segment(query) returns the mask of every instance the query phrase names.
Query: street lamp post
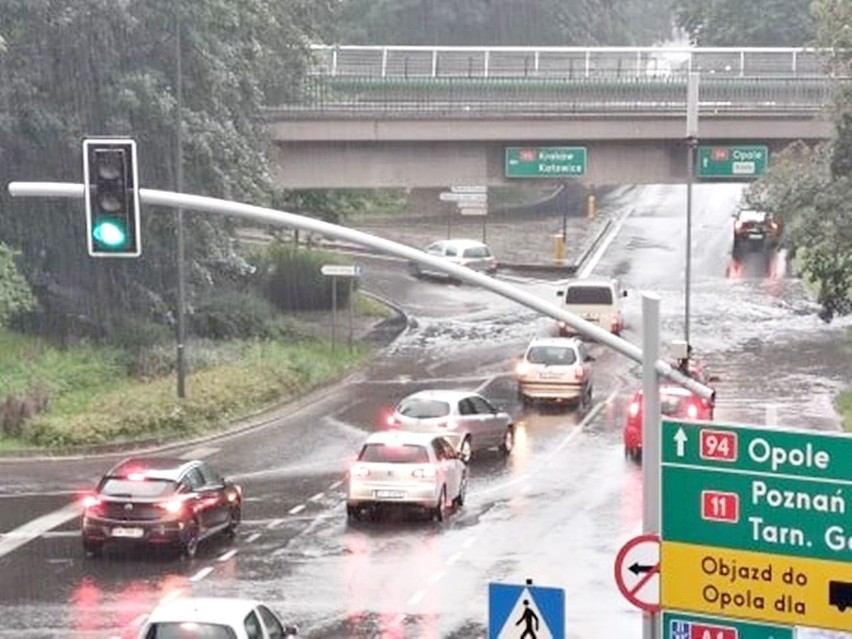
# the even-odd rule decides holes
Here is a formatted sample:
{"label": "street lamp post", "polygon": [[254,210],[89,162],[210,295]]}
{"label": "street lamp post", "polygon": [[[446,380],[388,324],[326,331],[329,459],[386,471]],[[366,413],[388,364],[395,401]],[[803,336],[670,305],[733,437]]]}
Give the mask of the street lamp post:
{"label": "street lamp post", "polygon": [[[179,206],[177,210],[177,270],[178,288],[177,311],[177,394],[181,400],[186,397],[185,380],[186,376],[185,343],[185,247],[183,208]],[[177,148],[176,161],[176,191],[183,192],[183,155],[182,132],[182,85],[180,11],[180,2],[175,2],[176,60],[176,144]]]}
{"label": "street lamp post", "polygon": [[690,342],[690,321],[691,265],[692,208],[692,191],[694,171],[694,157],[698,139],[698,108],[699,72],[689,72],[687,88],[686,137],[687,155],[687,197],[686,230],[685,285],[685,308],[684,333],[687,346]]}

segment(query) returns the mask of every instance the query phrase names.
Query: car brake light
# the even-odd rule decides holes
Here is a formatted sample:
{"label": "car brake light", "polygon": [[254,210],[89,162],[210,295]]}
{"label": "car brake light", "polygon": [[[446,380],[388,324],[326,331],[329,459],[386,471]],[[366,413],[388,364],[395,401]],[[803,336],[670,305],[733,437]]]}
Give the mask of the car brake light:
{"label": "car brake light", "polygon": [[361,477],[361,478],[369,476],[369,469],[365,466],[361,465],[357,465],[352,467],[351,471],[351,475],[355,477]]}
{"label": "car brake light", "polygon": [[529,370],[529,365],[526,361],[522,361],[517,364],[515,371],[518,376],[524,376],[528,374]]}
{"label": "car brake light", "polygon": [[239,488],[235,488],[235,489],[229,492],[228,491],[227,500],[232,503],[237,501],[237,500],[241,495],[240,489]]}
{"label": "car brake light", "polygon": [[735,224],[735,228],[736,230],[740,230],[742,229],[744,225],[742,221],[737,221]]}
{"label": "car brake light", "polygon": [[183,499],[173,499],[159,504],[161,508],[172,514],[176,514],[180,512],[183,507],[184,503]]}
{"label": "car brake light", "polygon": [[575,371],[575,381],[582,382],[586,377],[586,369],[580,365]]}
{"label": "car brake light", "polygon": [[687,417],[690,419],[696,419],[698,415],[698,408],[694,403],[690,403],[687,408]]}
{"label": "car brake light", "polygon": [[82,505],[84,509],[88,509],[97,507],[101,504],[101,500],[97,496],[93,495],[86,495],[82,500]]}
{"label": "car brake light", "polygon": [[640,409],[640,403],[637,401],[632,401],[629,407],[629,414],[631,417],[635,417],[639,415]]}
{"label": "car brake light", "polygon": [[416,478],[423,479],[434,479],[437,475],[435,468],[430,466],[414,469],[412,472],[412,476]]}

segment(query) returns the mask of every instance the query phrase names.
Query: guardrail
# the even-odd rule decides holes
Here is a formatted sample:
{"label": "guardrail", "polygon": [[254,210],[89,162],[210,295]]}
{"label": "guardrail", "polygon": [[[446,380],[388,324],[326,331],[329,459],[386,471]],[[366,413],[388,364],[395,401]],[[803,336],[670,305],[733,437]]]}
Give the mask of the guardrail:
{"label": "guardrail", "polygon": [[764,48],[638,47],[480,47],[376,46],[354,46],[312,45],[312,74],[332,76],[427,78],[482,78],[519,77],[530,78],[661,77],[692,71],[736,77],[807,76],[824,75],[825,63],[830,56],[831,50],[810,48]]}

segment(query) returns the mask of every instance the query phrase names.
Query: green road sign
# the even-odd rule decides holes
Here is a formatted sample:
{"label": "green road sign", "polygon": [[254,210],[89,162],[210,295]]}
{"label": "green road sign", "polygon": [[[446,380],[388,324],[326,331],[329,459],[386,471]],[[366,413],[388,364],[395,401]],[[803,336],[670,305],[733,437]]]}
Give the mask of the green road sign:
{"label": "green road sign", "polygon": [[505,152],[505,176],[511,178],[544,178],[581,177],[586,173],[587,159],[587,149],[583,147],[506,147]]}
{"label": "green road sign", "polygon": [[769,149],[765,146],[698,146],[697,177],[702,178],[727,178],[732,179],[755,178],[762,176],[766,173],[769,159]]}
{"label": "green road sign", "polygon": [[662,493],[662,536],[663,540],[852,563],[852,437],[821,433],[689,423],[664,420],[661,433]]}
{"label": "green road sign", "polygon": [[793,639],[794,633],[793,628],[764,624],[760,624],[733,620],[728,618],[688,615],[668,611],[663,613],[662,634],[662,639]]}

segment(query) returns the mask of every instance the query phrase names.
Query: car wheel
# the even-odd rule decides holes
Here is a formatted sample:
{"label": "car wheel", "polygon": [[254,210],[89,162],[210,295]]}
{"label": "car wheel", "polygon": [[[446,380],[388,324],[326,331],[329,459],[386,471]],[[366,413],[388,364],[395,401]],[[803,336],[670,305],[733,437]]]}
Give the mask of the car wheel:
{"label": "car wheel", "polygon": [[229,522],[226,531],[227,538],[234,539],[236,536],[237,529],[241,520],[241,509],[239,506],[232,508],[229,514]]}
{"label": "car wheel", "polygon": [[459,489],[459,493],[455,500],[455,504],[457,508],[463,507],[465,500],[466,495],[467,479],[467,474],[463,473],[461,484]]}
{"label": "car wheel", "polygon": [[356,522],[361,520],[361,512],[357,506],[347,505],[346,508],[347,520],[350,522]]}
{"label": "car wheel", "polygon": [[459,450],[459,457],[465,464],[469,463],[472,457],[472,448],[471,439],[468,435],[463,441]]}
{"label": "car wheel", "polygon": [[434,521],[442,522],[446,519],[446,486],[443,486],[439,496],[438,503],[432,513]]}
{"label": "car wheel", "polygon": [[94,541],[83,539],[83,548],[86,555],[90,557],[97,558],[102,555],[103,547],[103,543],[98,541]]}
{"label": "car wheel", "polygon": [[181,543],[181,555],[187,559],[190,560],[194,559],[197,553],[199,541],[199,531],[197,522],[192,521],[189,525],[184,538]]}
{"label": "car wheel", "polygon": [[499,448],[501,452],[505,455],[509,455],[512,451],[514,447],[514,428],[511,424],[506,430],[504,434],[502,443],[501,443]]}

